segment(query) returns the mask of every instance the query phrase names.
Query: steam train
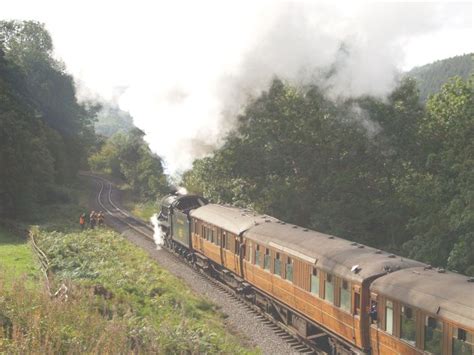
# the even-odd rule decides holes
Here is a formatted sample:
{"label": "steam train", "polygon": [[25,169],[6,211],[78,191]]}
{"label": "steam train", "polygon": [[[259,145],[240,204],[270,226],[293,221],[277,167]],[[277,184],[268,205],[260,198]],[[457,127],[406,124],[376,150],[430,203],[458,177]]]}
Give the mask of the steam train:
{"label": "steam train", "polygon": [[303,339],[333,354],[474,354],[474,279],[391,254],[360,244],[286,223],[270,216],[257,214],[250,210],[208,203],[202,196],[173,194],[162,199],[159,221],[164,237],[165,246],[195,265],[223,281],[243,297],[272,315]]}

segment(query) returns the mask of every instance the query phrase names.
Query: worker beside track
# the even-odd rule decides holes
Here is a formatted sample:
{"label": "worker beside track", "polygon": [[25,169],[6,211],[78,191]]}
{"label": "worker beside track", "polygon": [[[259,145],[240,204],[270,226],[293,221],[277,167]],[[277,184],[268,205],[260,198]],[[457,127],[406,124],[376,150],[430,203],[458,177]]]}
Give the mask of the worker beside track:
{"label": "worker beside track", "polygon": [[85,213],[82,213],[80,216],[79,221],[81,229],[81,231],[83,231],[85,227],[86,220],[86,216]]}
{"label": "worker beside track", "polygon": [[96,212],[94,211],[92,211],[90,215],[90,228],[93,229],[95,228],[96,224]]}
{"label": "worker beside track", "polygon": [[105,216],[103,211],[99,211],[101,212],[98,212],[97,223],[99,227],[105,226],[104,225]]}

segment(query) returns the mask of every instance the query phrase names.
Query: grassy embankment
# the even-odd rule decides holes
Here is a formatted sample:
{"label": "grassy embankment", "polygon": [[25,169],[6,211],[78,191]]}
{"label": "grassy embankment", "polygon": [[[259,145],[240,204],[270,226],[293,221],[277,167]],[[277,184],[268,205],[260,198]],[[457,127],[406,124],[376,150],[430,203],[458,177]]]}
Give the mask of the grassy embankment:
{"label": "grassy embankment", "polygon": [[38,264],[36,264],[32,250],[27,243],[27,238],[17,236],[18,232],[6,227],[0,226],[0,278],[4,283],[3,288],[13,284],[13,282],[19,278],[26,278],[30,285],[39,280]]}
{"label": "grassy embankment", "polygon": [[42,213],[48,222],[34,228],[37,241],[50,260],[53,293],[63,282],[68,288],[68,300],[51,297],[43,287],[30,287],[23,281],[25,273],[39,286],[43,283],[29,246],[22,241],[18,242],[15,237],[4,229],[1,230],[0,297],[0,352],[13,353],[80,353],[84,352],[123,353],[133,352],[176,353],[247,353],[251,351],[242,347],[235,337],[225,331],[222,314],[208,301],[193,294],[181,281],[159,267],[148,258],[147,254],[110,230],[89,230],[81,232],[75,224],[78,212],[83,209],[76,202],[86,200],[83,195],[73,203],[53,206],[43,209]]}

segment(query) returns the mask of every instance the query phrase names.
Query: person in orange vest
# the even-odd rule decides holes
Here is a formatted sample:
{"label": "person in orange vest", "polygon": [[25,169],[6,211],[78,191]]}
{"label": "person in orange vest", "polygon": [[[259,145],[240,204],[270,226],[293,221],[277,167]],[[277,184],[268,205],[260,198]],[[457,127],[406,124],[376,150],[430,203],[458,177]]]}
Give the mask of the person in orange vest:
{"label": "person in orange vest", "polygon": [[83,231],[85,227],[86,219],[85,213],[82,213],[80,216],[79,221],[81,229],[81,231]]}

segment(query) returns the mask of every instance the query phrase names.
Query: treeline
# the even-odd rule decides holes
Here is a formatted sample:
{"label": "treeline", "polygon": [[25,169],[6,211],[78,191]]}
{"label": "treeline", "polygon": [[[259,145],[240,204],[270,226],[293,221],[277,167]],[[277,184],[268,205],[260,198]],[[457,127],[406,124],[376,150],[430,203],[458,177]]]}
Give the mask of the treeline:
{"label": "treeline", "polygon": [[416,79],[418,88],[420,92],[420,98],[422,101],[426,101],[430,95],[439,91],[443,84],[447,82],[450,77],[459,76],[464,79],[468,79],[474,72],[474,53],[470,53],[442,60],[437,61],[433,63],[414,68],[407,73],[407,75]]}
{"label": "treeline", "polygon": [[169,193],[170,187],[167,177],[164,172],[162,159],[151,151],[144,139],[144,133],[133,125],[133,120],[129,113],[122,110],[115,105],[105,103],[97,115],[97,120],[95,124],[95,129],[98,139],[95,150],[88,160],[89,166],[93,171],[101,172],[117,178],[127,183],[131,188],[135,196],[143,202],[156,202],[158,197]]}
{"label": "treeline", "polygon": [[134,128],[133,119],[129,113],[122,110],[114,104],[102,103],[102,106],[100,110],[97,114],[97,120],[94,125],[95,130],[96,134],[107,137],[110,137],[119,132],[124,133],[128,133]]}
{"label": "treeline", "polygon": [[97,107],[80,104],[76,98],[73,78],[66,72],[62,63],[52,57],[53,44],[49,34],[42,25],[36,22],[0,21],[0,215],[15,217],[29,214],[40,204],[68,198],[67,193],[57,186],[66,184],[74,179],[79,168],[87,159],[89,147],[94,144],[95,137],[92,122]]}
{"label": "treeline", "polygon": [[131,187],[134,193],[144,200],[155,201],[158,196],[162,196],[170,191],[166,175],[164,173],[163,164],[161,158],[152,152],[143,138],[145,133],[137,128],[133,128],[127,134],[120,131],[99,144],[99,150],[89,158],[89,165],[92,170],[105,173],[123,180],[127,182]]}
{"label": "treeline", "polygon": [[429,263],[474,275],[474,135],[474,105],[473,82],[457,78],[449,82],[423,106],[420,102],[415,82],[405,78],[385,101],[371,97],[332,101],[316,86],[298,88],[275,79],[269,90],[251,102],[239,119],[238,128],[226,139],[225,144],[210,157],[195,161],[192,169],[183,175],[185,186],[191,191],[201,193],[217,202],[252,207],[257,211],[273,215],[286,221],[409,256]]}

